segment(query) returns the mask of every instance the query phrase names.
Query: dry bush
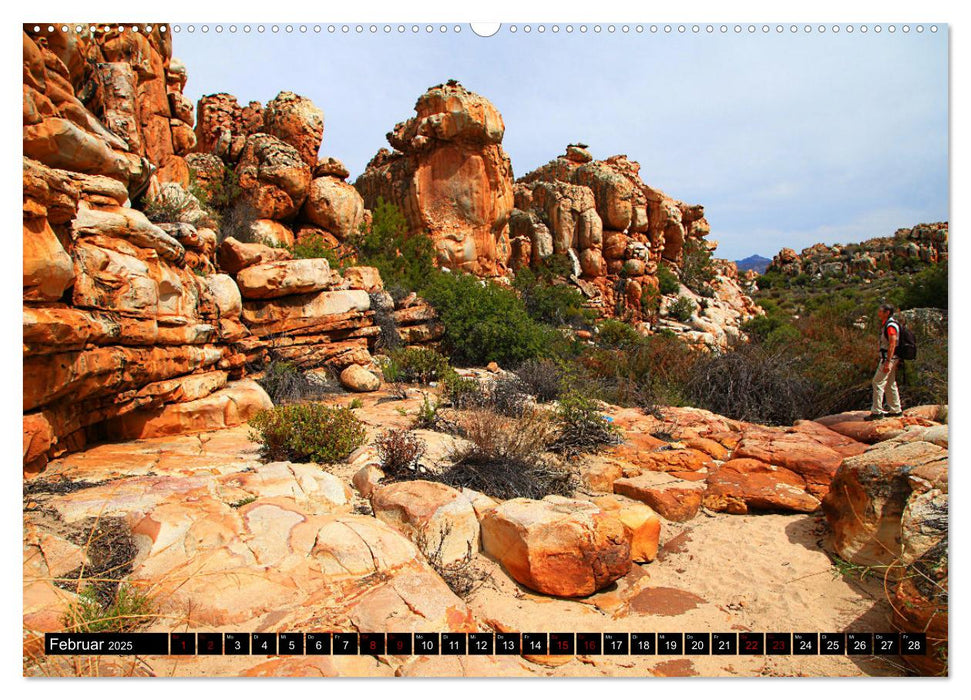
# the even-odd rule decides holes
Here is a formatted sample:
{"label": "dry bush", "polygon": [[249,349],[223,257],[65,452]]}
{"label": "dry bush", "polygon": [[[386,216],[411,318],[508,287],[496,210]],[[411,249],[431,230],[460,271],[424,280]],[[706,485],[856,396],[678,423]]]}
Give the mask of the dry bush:
{"label": "dry bush", "polygon": [[712,356],[699,362],[684,388],[693,405],[739,420],[774,425],[788,425],[806,416],[813,398],[812,384],[802,375],[800,358],[788,353],[770,351],[760,346],[742,345],[726,353]]}
{"label": "dry bush", "polygon": [[265,365],[262,376],[256,380],[270,397],[274,404],[283,404],[318,398],[324,395],[343,392],[339,384],[332,376],[323,377],[305,372],[292,363],[283,361],[272,361]]}
{"label": "dry bush", "polygon": [[429,564],[455,594],[461,598],[466,599],[479,588],[492,578],[487,571],[475,564],[472,543],[468,544],[467,552],[460,560],[451,562],[444,561],[443,554],[444,544],[452,529],[451,524],[446,522],[439,531],[436,544],[431,546],[425,531],[420,532],[416,541],[416,546],[424,553]]}
{"label": "dry bush", "polygon": [[494,379],[488,386],[486,407],[501,415],[516,418],[523,416],[530,408],[531,403],[530,396],[524,383],[515,375],[503,375]]}
{"label": "dry bush", "polygon": [[519,418],[504,417],[492,411],[479,409],[467,413],[459,424],[459,433],[466,441],[453,449],[450,456],[454,464],[437,478],[441,481],[456,488],[467,487],[501,499],[521,497],[539,499],[549,494],[570,495],[576,487],[576,478],[572,471],[560,465],[547,451],[556,436],[556,428],[545,412],[535,410],[526,412]]}
{"label": "dry bush", "polygon": [[416,435],[413,431],[402,429],[389,429],[382,433],[375,441],[374,446],[378,453],[382,469],[388,477],[396,477],[416,472],[418,462],[425,453],[427,448],[426,442]]}
{"label": "dry bush", "polygon": [[538,402],[545,403],[556,400],[561,396],[563,389],[563,370],[555,361],[541,359],[539,360],[529,360],[523,363],[515,372],[526,391],[535,397]]}

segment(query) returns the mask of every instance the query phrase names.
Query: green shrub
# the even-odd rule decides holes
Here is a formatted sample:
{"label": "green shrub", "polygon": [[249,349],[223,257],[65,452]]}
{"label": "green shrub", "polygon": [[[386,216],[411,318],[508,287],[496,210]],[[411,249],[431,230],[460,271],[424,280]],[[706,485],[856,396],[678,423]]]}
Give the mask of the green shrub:
{"label": "green shrub", "polygon": [[433,240],[427,235],[409,235],[407,220],[396,206],[379,198],[372,212],[372,223],[369,231],[362,228],[361,232],[347,241],[356,251],[358,264],[376,267],[388,289],[398,288],[410,291],[418,291],[425,285],[436,270]]}
{"label": "green shrub", "polygon": [[315,235],[306,236],[289,248],[292,255],[295,259],[311,259],[322,258],[326,259],[333,270],[340,270],[344,261],[338,258],[337,251],[328,246],[322,235],[314,234]]}
{"label": "green shrub", "polygon": [[647,285],[643,289],[640,303],[641,309],[643,314],[650,319],[654,319],[659,312],[661,303],[662,295],[659,286]]}
{"label": "green shrub", "polygon": [[442,379],[442,398],[450,403],[455,408],[463,409],[480,405],[484,402],[484,393],[478,380],[471,377],[463,377],[453,370],[445,374]]}
{"label": "green shrub", "polygon": [[382,371],[386,381],[426,384],[443,379],[451,370],[448,359],[432,348],[420,347],[400,347],[391,351]]}
{"label": "green shrub", "polygon": [[539,323],[529,316],[522,301],[513,290],[502,287],[492,281],[481,281],[473,276],[461,273],[451,274],[443,273],[436,276],[422,294],[435,308],[444,326],[444,345],[454,362],[484,365],[492,361],[507,365],[515,365],[524,360],[550,354],[553,346],[561,337],[554,329]]}
{"label": "green shrub", "polygon": [[899,306],[906,309],[913,308],[928,308],[948,309],[948,263],[944,261],[926,268],[915,274],[899,295]]}
{"label": "green shrub", "polygon": [[661,262],[658,266],[657,270],[658,288],[662,295],[668,295],[677,293],[680,288],[680,283],[677,276],[665,263]]}
{"label": "green shrub", "polygon": [[670,306],[668,310],[668,315],[681,322],[688,322],[696,309],[695,303],[687,297],[683,296],[679,296]]}
{"label": "green shrub", "polygon": [[524,268],[517,273],[513,283],[514,288],[519,292],[528,314],[537,321],[556,326],[568,325],[572,327],[578,327],[588,324],[592,317],[592,312],[584,308],[585,298],[578,289],[566,283],[556,283],[546,268],[542,268],[540,274],[528,268]]}
{"label": "green shrub", "polygon": [[261,443],[264,458],[275,461],[315,462],[322,464],[331,464],[341,461],[364,443],[366,434],[364,426],[348,407],[329,407],[319,403],[285,405],[262,411],[249,422],[253,430],[250,438]]}
{"label": "green shrub", "polygon": [[598,343],[606,347],[617,348],[632,347],[638,345],[643,341],[643,337],[634,327],[627,323],[614,319],[606,319],[599,324],[597,338]]}
{"label": "green shrub", "polygon": [[703,294],[703,290],[710,290],[710,284],[714,277],[715,271],[713,266],[711,253],[703,242],[690,237],[685,240],[682,252],[681,279],[685,286],[699,294]]}
{"label": "green shrub", "polygon": [[596,401],[588,396],[576,391],[572,391],[560,399],[556,412],[556,419],[558,434],[550,449],[572,455],[598,449],[603,446],[620,442],[618,431],[603,415]]}

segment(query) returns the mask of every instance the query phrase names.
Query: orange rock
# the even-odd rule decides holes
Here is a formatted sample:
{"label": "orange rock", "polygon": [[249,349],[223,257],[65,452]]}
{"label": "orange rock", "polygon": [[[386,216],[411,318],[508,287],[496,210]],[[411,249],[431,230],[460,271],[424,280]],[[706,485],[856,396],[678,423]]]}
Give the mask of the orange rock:
{"label": "orange rock", "polygon": [[593,498],[593,502],[605,511],[613,514],[626,526],[630,529],[632,534],[631,545],[631,557],[632,561],[641,563],[654,561],[657,555],[661,526],[660,519],[653,509],[642,503],[635,503],[612,496]]}
{"label": "orange rock", "polygon": [[23,228],[23,275],[24,299],[35,301],[46,300],[50,301],[59,300],[67,289],[74,283],[75,273],[73,261],[50,226],[46,218],[24,219]]}
{"label": "orange rock", "polygon": [[243,243],[230,236],[224,240],[218,249],[219,264],[222,269],[234,275],[249,266],[281,260],[287,260],[291,258],[291,254],[284,249],[274,248],[258,243]]}
{"label": "orange rock", "polygon": [[720,443],[710,438],[695,436],[690,436],[683,439],[686,446],[703,452],[716,460],[723,461],[729,458],[730,450]]}
{"label": "orange rock", "polygon": [[420,97],[415,107],[417,115],[396,127],[388,138],[395,152],[379,151],[355,184],[367,207],[373,209],[379,197],[396,204],[405,216],[411,231],[416,234],[427,232],[432,237],[440,265],[492,276],[504,270],[511,253],[508,229],[509,214],[513,206],[512,171],[509,159],[501,147],[504,125],[500,114],[488,100],[465,89],[457,83],[450,82],[431,89]]}
{"label": "orange rock", "polygon": [[872,444],[891,439],[903,433],[911,426],[929,426],[935,423],[918,415],[889,418],[885,418],[874,421],[864,421],[869,411],[853,411],[816,419],[816,422],[823,425],[831,430],[861,443]]}
{"label": "orange rock", "polygon": [[711,457],[703,452],[691,448],[681,449],[667,449],[650,452],[644,452],[636,449],[632,446],[626,444],[620,446],[614,450],[614,455],[618,458],[629,462],[645,471],[695,471],[708,467],[713,464]]}
{"label": "orange rock", "polygon": [[249,266],[239,271],[236,276],[236,282],[243,299],[263,299],[276,298],[296,294],[305,294],[321,290],[329,286],[332,280],[332,275],[329,264],[325,258],[311,258],[270,262]]}
{"label": "orange rock", "polygon": [[272,408],[273,404],[266,392],[256,382],[247,379],[232,383],[227,387],[203,397],[182,403],[170,403],[161,408],[148,411],[134,411],[107,422],[107,429],[114,439],[148,438],[215,430],[238,425],[249,420],[262,410]]}
{"label": "orange rock", "polygon": [[701,505],[705,487],[704,482],[694,482],[671,478],[666,475],[656,474],[645,474],[637,477],[617,479],[614,484],[614,492],[642,502],[643,502],[667,520],[682,522],[689,520],[696,515]]}
{"label": "orange rock", "polygon": [[292,218],[299,210],[307,196],[311,180],[311,168],[293,147],[268,134],[253,134],[247,138],[236,171],[240,185],[248,202],[252,205],[258,218],[277,220]]}
{"label": "orange rock", "polygon": [[520,498],[507,501],[486,513],[481,520],[483,549],[501,562],[506,571],[518,582],[541,593],[565,597],[580,597],[590,595],[625,575],[631,567],[631,532],[619,519],[603,512],[593,503],[554,496],[548,496],[540,501]]}
{"label": "orange rock", "polygon": [[462,561],[479,550],[480,526],[471,502],[462,493],[441,483],[417,480],[375,486],[370,498],[372,508],[376,517],[404,534],[411,540],[427,555],[437,557],[440,563],[447,565]]}
{"label": "orange rock", "polygon": [[823,500],[822,506],[831,530],[830,545],[843,560],[866,566],[891,564],[902,555],[901,517],[914,489],[908,476],[917,469],[946,469],[948,454],[946,449],[927,442],[900,442],[889,441],[878,444],[863,454],[845,459],[833,480],[829,492]]}
{"label": "orange rock", "polygon": [[303,217],[330,233],[340,241],[359,233],[364,221],[364,202],[361,196],[353,186],[334,177],[318,177],[312,181],[302,211]]}
{"label": "orange rock", "polygon": [[771,465],[784,467],[796,473],[804,479],[811,494],[817,497],[825,495],[831,481],[844,457],[839,452],[818,442],[810,435],[797,432],[790,433],[765,429],[747,431],[733,452],[732,459],[751,458]]}
{"label": "orange rock", "polygon": [[264,130],[269,134],[294,147],[306,163],[312,167],[316,165],[324,130],[324,113],[310,100],[290,92],[283,91],[268,103],[263,112]]}
{"label": "orange rock", "polygon": [[812,512],[820,506],[819,500],[807,493],[804,480],[797,474],[785,468],[777,467],[752,459],[733,459],[724,463],[709,474],[707,481],[708,486],[703,498],[704,505],[711,510],[740,514],[748,513],[751,508],[762,510],[789,510],[799,512]]}

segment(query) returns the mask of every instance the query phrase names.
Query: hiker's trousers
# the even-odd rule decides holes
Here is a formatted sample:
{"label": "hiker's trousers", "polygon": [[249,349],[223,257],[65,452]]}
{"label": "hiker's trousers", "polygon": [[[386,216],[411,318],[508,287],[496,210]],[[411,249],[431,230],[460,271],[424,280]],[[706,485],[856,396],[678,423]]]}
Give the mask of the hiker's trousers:
{"label": "hiker's trousers", "polygon": [[884,371],[884,362],[881,360],[874,375],[872,382],[873,387],[871,413],[876,414],[881,414],[885,412],[883,408],[885,393],[887,398],[889,413],[901,413],[901,403],[896,381],[896,373],[899,363],[899,358],[892,358],[889,371]]}

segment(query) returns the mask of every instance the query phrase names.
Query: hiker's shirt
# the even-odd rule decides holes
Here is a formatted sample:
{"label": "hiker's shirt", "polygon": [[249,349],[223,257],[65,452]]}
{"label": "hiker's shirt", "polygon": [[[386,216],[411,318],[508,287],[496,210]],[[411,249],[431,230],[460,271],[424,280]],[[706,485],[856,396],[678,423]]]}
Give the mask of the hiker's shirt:
{"label": "hiker's shirt", "polygon": [[885,362],[888,358],[889,346],[889,330],[892,328],[899,344],[899,323],[892,317],[883,325],[880,336],[879,350],[880,348],[881,361]]}

